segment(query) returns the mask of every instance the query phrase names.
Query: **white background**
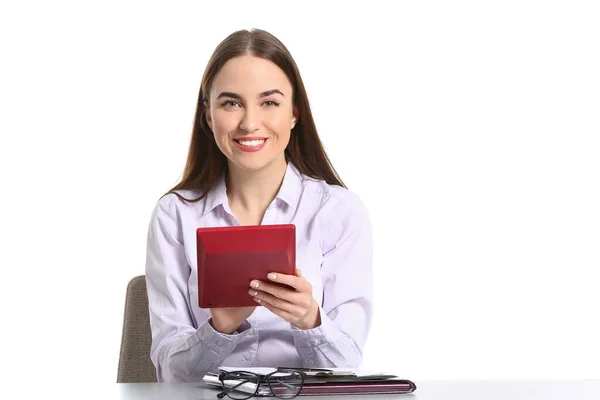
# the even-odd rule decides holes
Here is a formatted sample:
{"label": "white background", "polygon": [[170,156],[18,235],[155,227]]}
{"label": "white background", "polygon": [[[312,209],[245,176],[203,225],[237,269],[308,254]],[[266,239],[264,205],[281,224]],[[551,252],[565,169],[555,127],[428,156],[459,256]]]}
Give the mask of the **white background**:
{"label": "white background", "polygon": [[300,67],[321,137],[342,179],[368,205],[374,226],[376,291],[375,317],[363,367],[397,373],[411,379],[600,378],[600,323],[598,319],[600,250],[600,17],[598,3],[571,1],[465,1],[359,2],[145,2],[105,1],[3,2],[0,8],[0,164],[1,170],[0,245],[2,320],[1,363],[15,379],[115,382],[126,284],[134,276],[144,273],[146,234],[151,211],[160,195],[176,183],[183,170],[201,75],[214,47],[233,30],[258,27],[272,32],[286,44]]}

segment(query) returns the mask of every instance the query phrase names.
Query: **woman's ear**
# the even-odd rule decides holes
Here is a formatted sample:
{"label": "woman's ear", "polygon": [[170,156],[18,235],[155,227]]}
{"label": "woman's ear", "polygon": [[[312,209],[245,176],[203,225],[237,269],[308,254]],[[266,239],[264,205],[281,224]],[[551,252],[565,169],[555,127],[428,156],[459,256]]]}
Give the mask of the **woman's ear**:
{"label": "woman's ear", "polygon": [[212,119],[209,105],[208,101],[205,100],[204,99],[203,104],[205,108],[205,115],[206,121],[208,125],[211,130],[213,129],[212,124]]}
{"label": "woman's ear", "polygon": [[292,130],[295,126],[299,117],[299,111],[297,107],[294,107],[293,110],[293,116],[291,122],[291,128]]}

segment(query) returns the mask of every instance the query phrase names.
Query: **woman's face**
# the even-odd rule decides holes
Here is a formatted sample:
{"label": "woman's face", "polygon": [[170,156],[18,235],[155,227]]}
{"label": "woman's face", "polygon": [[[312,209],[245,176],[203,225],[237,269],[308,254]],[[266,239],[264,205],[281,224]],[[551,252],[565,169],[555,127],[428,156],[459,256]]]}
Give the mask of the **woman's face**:
{"label": "woman's face", "polygon": [[256,171],[280,163],[285,164],[284,152],[289,142],[291,130],[296,123],[297,113],[293,107],[292,86],[284,72],[272,62],[261,58],[250,56],[241,56],[229,60],[216,75],[210,90],[206,116],[207,122],[213,133],[217,145],[229,161],[230,168],[236,167],[246,171]]}

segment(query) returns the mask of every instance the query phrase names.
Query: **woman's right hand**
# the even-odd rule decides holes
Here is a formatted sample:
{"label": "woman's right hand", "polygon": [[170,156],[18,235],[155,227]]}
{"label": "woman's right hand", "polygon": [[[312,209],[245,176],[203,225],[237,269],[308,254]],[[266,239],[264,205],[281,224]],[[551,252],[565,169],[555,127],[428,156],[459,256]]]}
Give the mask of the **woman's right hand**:
{"label": "woman's right hand", "polygon": [[210,310],[212,319],[211,323],[214,329],[219,332],[225,334],[231,334],[236,331],[239,327],[254,311],[256,307],[251,307],[218,308],[211,308]]}

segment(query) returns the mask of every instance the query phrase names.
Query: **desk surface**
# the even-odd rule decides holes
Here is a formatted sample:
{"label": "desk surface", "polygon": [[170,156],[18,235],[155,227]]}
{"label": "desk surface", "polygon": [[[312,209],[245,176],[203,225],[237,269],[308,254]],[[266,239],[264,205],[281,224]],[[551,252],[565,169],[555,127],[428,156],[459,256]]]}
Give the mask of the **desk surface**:
{"label": "desk surface", "polygon": [[[414,394],[394,395],[310,396],[300,396],[295,399],[350,400],[400,399],[423,400],[528,400],[533,399],[556,400],[600,400],[600,380],[588,381],[430,381],[416,382],[417,390]],[[121,400],[202,400],[206,399],[215,400],[219,390],[202,384],[117,384],[118,396]]]}

